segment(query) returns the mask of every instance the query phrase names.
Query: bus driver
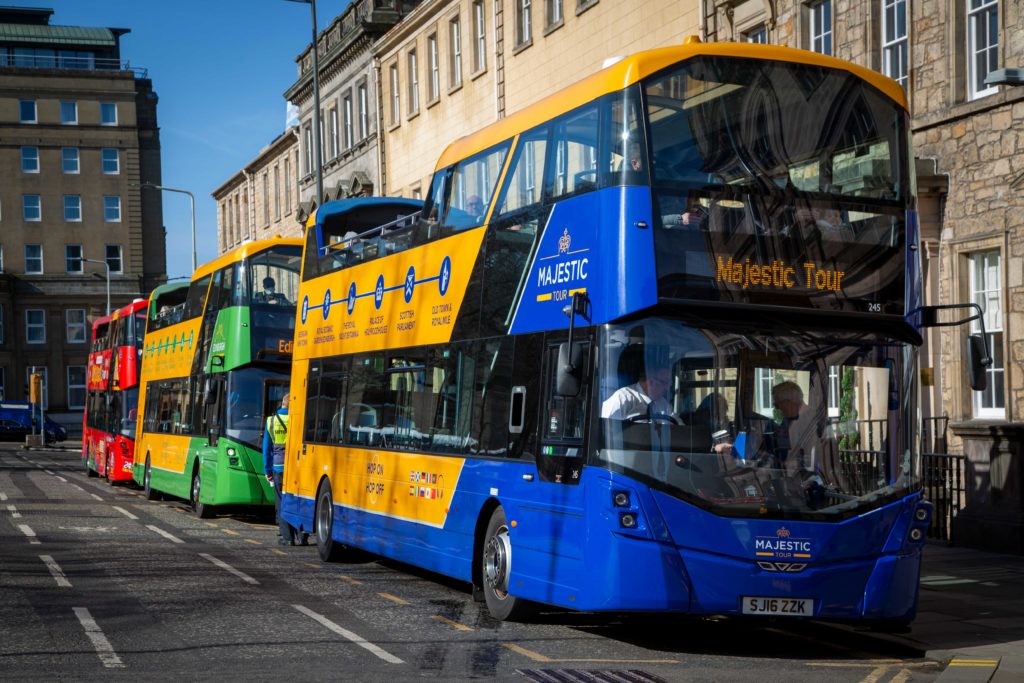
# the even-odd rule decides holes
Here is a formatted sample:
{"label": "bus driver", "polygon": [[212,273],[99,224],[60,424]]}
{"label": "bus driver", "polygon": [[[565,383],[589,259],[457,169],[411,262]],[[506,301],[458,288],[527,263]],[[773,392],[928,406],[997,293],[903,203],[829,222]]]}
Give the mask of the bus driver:
{"label": "bus driver", "polygon": [[641,370],[641,376],[636,383],[619,388],[602,403],[601,418],[625,420],[635,416],[665,415],[671,417],[671,406],[664,396],[671,385],[672,379],[670,371],[665,366],[649,370]]}

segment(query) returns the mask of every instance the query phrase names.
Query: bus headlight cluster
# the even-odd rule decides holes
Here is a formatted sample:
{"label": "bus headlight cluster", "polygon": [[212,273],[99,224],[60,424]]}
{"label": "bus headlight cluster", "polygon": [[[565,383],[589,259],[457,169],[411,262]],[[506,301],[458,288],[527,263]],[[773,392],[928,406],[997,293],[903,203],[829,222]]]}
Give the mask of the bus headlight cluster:
{"label": "bus headlight cluster", "polygon": [[613,503],[615,507],[624,508],[630,507],[631,502],[629,493],[625,491],[615,491],[613,494]]}
{"label": "bus headlight cluster", "polygon": [[910,544],[917,545],[921,545],[926,539],[932,515],[932,504],[927,501],[919,501],[914,510],[910,529],[908,533],[907,539]]}
{"label": "bus headlight cluster", "polygon": [[236,449],[232,447],[229,447],[225,450],[228,457],[229,463],[232,466],[238,466],[239,462],[239,458],[237,457],[237,453]]}
{"label": "bus headlight cluster", "polygon": [[619,515],[620,525],[624,528],[633,529],[638,526],[637,514],[630,512],[626,512]]}

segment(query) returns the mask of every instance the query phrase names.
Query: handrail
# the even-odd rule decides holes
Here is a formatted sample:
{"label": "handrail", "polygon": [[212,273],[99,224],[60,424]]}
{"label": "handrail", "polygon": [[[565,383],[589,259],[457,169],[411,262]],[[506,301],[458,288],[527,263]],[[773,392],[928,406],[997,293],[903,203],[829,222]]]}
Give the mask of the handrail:
{"label": "handrail", "polygon": [[396,219],[387,223],[377,226],[336,243],[326,245],[320,248],[322,255],[326,255],[332,250],[348,248],[352,243],[372,238],[378,234],[382,236],[384,232],[412,226],[414,221],[420,218],[422,211],[418,211],[411,214],[400,216]]}
{"label": "handrail", "polygon": [[148,78],[148,69],[140,67],[132,67],[129,61],[123,61],[113,58],[67,56],[55,55],[14,55],[0,54],[0,67],[6,67],[36,69],[52,69],[98,71],[131,71],[139,78]]}

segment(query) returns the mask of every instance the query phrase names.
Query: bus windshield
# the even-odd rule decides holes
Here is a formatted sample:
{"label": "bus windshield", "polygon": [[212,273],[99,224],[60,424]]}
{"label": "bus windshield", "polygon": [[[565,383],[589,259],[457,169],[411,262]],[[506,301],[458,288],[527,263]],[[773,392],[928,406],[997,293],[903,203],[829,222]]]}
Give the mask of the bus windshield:
{"label": "bus windshield", "polygon": [[[703,56],[653,76],[644,83],[651,152],[651,176],[655,205],[657,268],[662,296],[681,298],[704,298],[791,305],[795,296],[809,297],[811,306],[827,297],[830,306],[850,291],[870,292],[883,307],[854,306],[854,310],[902,314],[906,209],[914,208],[907,164],[907,113],[896,103],[847,71],[797,63]],[[803,270],[804,264],[828,264],[832,279],[816,270]],[[755,266],[752,283],[748,267]],[[841,272],[846,280],[833,279]]]}
{"label": "bus windshield", "polygon": [[287,378],[278,373],[255,367],[249,367],[229,372],[225,435],[231,439],[257,449],[262,448],[262,434],[264,427],[265,399],[269,400],[275,409],[280,403],[281,398],[287,390]]}
{"label": "bus windshield", "polygon": [[919,486],[918,465],[912,460],[911,407],[905,404],[913,397],[913,348],[904,344],[855,336],[747,334],[691,327],[678,320],[652,319],[602,329],[598,414],[601,418],[598,464],[646,481],[653,486],[724,516],[824,520],[843,519],[899,498]]}
{"label": "bus windshield", "polygon": [[279,352],[282,342],[291,342],[294,326],[302,252],[302,247],[298,245],[280,245],[256,254],[245,261],[242,270],[244,274],[239,280],[239,304],[250,306],[251,336],[251,346],[254,359],[263,351]]}

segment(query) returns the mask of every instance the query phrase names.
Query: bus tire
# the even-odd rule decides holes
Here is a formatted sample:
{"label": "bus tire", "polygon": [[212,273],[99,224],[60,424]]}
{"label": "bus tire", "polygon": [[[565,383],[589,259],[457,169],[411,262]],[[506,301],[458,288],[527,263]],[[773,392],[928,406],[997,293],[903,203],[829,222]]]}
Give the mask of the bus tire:
{"label": "bus tire", "polygon": [[333,522],[333,495],[329,479],[325,479],[321,484],[317,494],[314,525],[319,556],[323,562],[340,562],[344,555],[344,547],[332,538]]}
{"label": "bus tire", "polygon": [[524,599],[515,597],[509,594],[508,589],[512,558],[512,548],[507,520],[503,508],[499,506],[493,511],[486,530],[479,560],[481,564],[482,587],[488,610],[493,617],[500,621],[521,621],[533,611],[533,605]]}
{"label": "bus tire", "polygon": [[215,508],[211,505],[200,502],[201,484],[201,479],[199,465],[194,468],[190,491],[190,500],[193,511],[200,519],[208,519],[215,516]]}
{"label": "bus tire", "polygon": [[157,501],[162,499],[162,494],[158,491],[152,488],[151,483],[151,471],[149,454],[147,454],[144,471],[143,489],[146,500]]}

